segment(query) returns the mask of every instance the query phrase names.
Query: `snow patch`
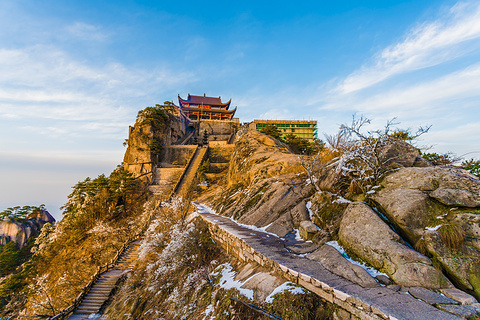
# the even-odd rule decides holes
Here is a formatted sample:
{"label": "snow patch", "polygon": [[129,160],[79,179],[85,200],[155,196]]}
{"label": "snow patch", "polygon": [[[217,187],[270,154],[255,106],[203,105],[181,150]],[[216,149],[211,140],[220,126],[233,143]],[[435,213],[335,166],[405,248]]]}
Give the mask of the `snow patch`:
{"label": "snow patch", "polygon": [[[233,268],[229,263],[225,263],[216,268],[218,269],[221,268],[221,277],[219,281],[219,285],[226,290],[232,289],[236,289],[243,295],[249,299],[253,301],[254,294],[253,290],[241,288],[244,283],[241,282],[234,279],[236,273]],[[219,273],[214,273],[215,276]]]}
{"label": "snow patch", "polygon": [[[254,225],[249,225],[240,223],[230,217],[224,217],[229,219],[234,222],[240,226],[244,227],[251,230],[264,233],[270,235],[277,237],[279,236],[275,234],[270,232],[265,231],[270,227],[271,223],[263,227],[257,227]],[[215,210],[214,210],[203,204],[198,203],[194,201],[191,203],[197,208],[197,212],[200,213],[209,213],[216,214]],[[213,221],[217,223],[222,223],[218,220],[214,219]]]}
{"label": "snow patch", "polygon": [[[204,312],[207,318],[214,310],[214,307],[211,303],[210,305],[208,305]],[[210,320],[213,320],[214,319],[214,315],[213,314],[210,318]]]}
{"label": "snow patch", "polygon": [[426,227],[425,230],[432,231],[437,231],[440,227],[444,226],[441,224],[439,225],[438,225],[434,227]]}
{"label": "snow patch", "polygon": [[351,203],[351,201],[344,198],[340,196],[337,196],[337,200],[336,198],[333,202],[340,204],[345,203]]}
{"label": "snow patch", "polygon": [[229,219],[238,224],[238,225],[254,231],[260,232],[277,237],[279,236],[275,234],[270,232],[268,232],[265,230],[271,226],[271,223],[266,226],[260,228],[253,225],[248,225],[240,223],[231,218],[229,218]]}
{"label": "snow patch", "polygon": [[279,294],[288,291],[293,294],[303,294],[306,292],[303,288],[299,287],[294,284],[290,282],[286,282],[281,285],[274,289],[274,290],[270,295],[265,298],[265,302],[268,303],[272,303],[276,294]]}
{"label": "snow patch", "polygon": [[306,207],[309,214],[310,220],[313,221],[313,213],[311,209],[312,203],[313,202],[309,201],[306,203]]}
{"label": "snow patch", "polygon": [[294,229],[295,231],[295,240],[298,241],[305,241],[301,238],[300,234],[299,229]]}

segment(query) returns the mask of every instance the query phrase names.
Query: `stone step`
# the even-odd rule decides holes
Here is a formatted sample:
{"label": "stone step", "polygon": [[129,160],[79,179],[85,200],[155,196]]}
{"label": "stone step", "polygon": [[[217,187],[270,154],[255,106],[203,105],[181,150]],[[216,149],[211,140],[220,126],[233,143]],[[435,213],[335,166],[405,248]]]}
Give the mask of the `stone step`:
{"label": "stone step", "polygon": [[96,290],[92,290],[86,295],[88,296],[89,294],[96,295],[109,295],[113,288],[113,287],[109,288],[99,288]]}
{"label": "stone step", "polygon": [[90,294],[109,294],[113,288],[92,288],[88,293],[87,295]]}
{"label": "stone step", "polygon": [[111,285],[115,285],[118,280],[118,278],[114,279],[101,279],[97,280],[97,283],[96,281],[95,285],[98,284],[107,285],[105,284]]}
{"label": "stone step", "polygon": [[91,315],[89,314],[75,314],[75,313],[68,318],[70,320],[80,320],[89,319],[87,318]]}
{"label": "stone step", "polygon": [[80,307],[84,305],[89,306],[95,304],[103,304],[104,301],[107,300],[108,296],[104,296],[106,297],[97,297],[82,301],[82,304],[81,302]]}
{"label": "stone step", "polygon": [[95,307],[99,308],[100,307],[104,304],[106,299],[100,299],[98,300],[91,300],[84,302],[86,303],[82,302],[82,303],[79,307],[79,308],[86,307],[91,308]]}
{"label": "stone step", "polygon": [[79,312],[88,312],[95,313],[99,311],[100,310],[100,306],[84,306],[80,305],[77,310]]}
{"label": "stone step", "polygon": [[100,289],[113,288],[115,285],[115,283],[97,283],[99,284],[95,284],[91,289],[91,290],[94,289]]}
{"label": "stone step", "polygon": [[93,296],[88,295],[90,296],[84,299],[88,299],[87,298],[90,300],[83,300],[82,302],[83,304],[83,301],[87,301],[87,302],[91,301],[95,301],[98,300],[98,301],[102,300],[106,300],[109,296],[109,294],[104,294],[102,295],[91,295]]}

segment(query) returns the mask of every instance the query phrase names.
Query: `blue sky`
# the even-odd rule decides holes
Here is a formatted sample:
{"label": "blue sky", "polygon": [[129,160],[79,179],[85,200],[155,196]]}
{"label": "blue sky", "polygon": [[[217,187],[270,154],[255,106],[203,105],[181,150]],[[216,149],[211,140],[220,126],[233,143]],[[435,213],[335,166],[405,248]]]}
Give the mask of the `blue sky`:
{"label": "blue sky", "polygon": [[77,181],[112,171],[122,160],[125,149],[122,145],[139,109],[169,100],[176,102],[177,95],[204,94],[231,99],[242,122],[257,119],[313,119],[318,121],[320,133],[335,133],[340,124],[349,122],[354,113],[373,119],[372,128],[381,126],[395,116],[402,127],[414,129],[421,125],[432,125],[431,132],[423,137],[422,145],[431,145],[436,153],[451,151],[480,159],[480,1],[474,1],[244,1],[237,2],[203,1],[48,1],[1,0],[0,5],[0,210],[9,206],[45,204],[54,215],[60,217],[59,209]]}

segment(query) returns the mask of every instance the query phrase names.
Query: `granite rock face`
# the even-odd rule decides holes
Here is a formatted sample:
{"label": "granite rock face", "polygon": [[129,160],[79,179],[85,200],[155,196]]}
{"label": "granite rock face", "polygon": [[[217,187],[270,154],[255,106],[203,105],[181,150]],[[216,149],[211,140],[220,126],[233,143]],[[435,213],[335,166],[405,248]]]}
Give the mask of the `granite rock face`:
{"label": "granite rock face", "polygon": [[341,220],[344,212],[350,202],[333,194],[328,192],[320,191],[313,196],[311,200],[312,205],[311,208],[313,215],[312,219],[314,223],[327,232],[330,236],[334,237],[338,232],[340,225]]}
{"label": "granite rock face", "polygon": [[438,167],[403,168],[385,177],[381,184],[381,188],[369,197],[373,201],[409,243],[436,260],[452,281],[461,289],[473,291],[480,298],[480,241],[480,180],[468,172],[462,169],[450,167]]}
{"label": "granite rock face", "polygon": [[430,259],[414,250],[403,244],[401,238],[384,222],[380,218],[366,203],[356,202],[350,204],[344,214],[342,219],[338,236],[343,246],[350,251],[379,270],[386,273],[398,284],[404,286],[421,286],[429,288],[446,288],[451,287],[449,280],[438,270],[433,267]]}
{"label": "granite rock face", "polygon": [[358,284],[363,287],[377,287],[379,285],[371,275],[363,268],[350,262],[346,259],[333,247],[327,244],[326,244],[305,257],[320,262],[326,269],[351,281]]}
{"label": "granite rock face", "polygon": [[217,212],[230,217],[242,223],[261,227],[270,226],[266,229],[282,237],[295,228],[299,228],[301,222],[310,219],[306,206],[305,199],[312,195],[314,188],[310,185],[305,186],[303,177],[299,176],[303,171],[299,157],[290,153],[286,147],[274,139],[255,131],[238,132],[229,166],[228,174],[221,193],[212,188],[211,195],[206,193],[202,201],[208,202]]}
{"label": "granite rock face", "polygon": [[173,109],[165,113],[166,117],[163,123],[152,122],[147,120],[141,111],[137,117],[134,127],[129,127],[128,147],[125,153],[123,161],[125,169],[130,172],[136,177],[142,176],[147,179],[147,174],[153,170],[159,159],[158,152],[161,150],[154,150],[166,145],[171,145],[180,140],[185,136],[188,130],[188,126],[189,120],[177,110]]}
{"label": "granite rock face", "polygon": [[50,215],[48,211],[43,210],[41,211],[30,215],[26,218],[18,221],[10,220],[6,219],[0,222],[0,245],[4,245],[9,242],[12,241],[16,242],[21,249],[27,242],[30,237],[38,235],[43,225],[47,223],[54,223],[55,219]]}

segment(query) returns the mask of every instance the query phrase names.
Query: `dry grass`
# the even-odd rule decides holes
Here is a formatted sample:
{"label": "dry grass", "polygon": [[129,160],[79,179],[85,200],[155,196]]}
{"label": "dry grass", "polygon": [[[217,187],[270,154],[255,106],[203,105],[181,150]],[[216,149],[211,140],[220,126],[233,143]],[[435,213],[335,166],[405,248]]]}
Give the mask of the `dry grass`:
{"label": "dry grass", "polygon": [[455,250],[457,250],[463,247],[465,238],[463,231],[458,225],[454,224],[447,224],[449,225],[444,225],[438,229],[441,238],[443,243],[449,247]]}
{"label": "dry grass", "polygon": [[415,244],[414,249],[420,253],[424,254],[425,256],[428,253],[425,239],[422,236]]}

